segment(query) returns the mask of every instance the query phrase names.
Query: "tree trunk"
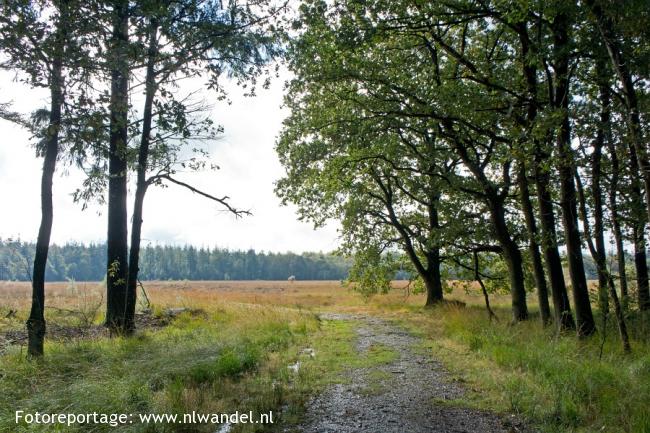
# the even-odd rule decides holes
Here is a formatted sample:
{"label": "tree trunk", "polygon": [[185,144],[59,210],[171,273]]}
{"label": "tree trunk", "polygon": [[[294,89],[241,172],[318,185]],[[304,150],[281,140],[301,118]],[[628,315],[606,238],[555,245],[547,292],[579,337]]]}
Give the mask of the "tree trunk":
{"label": "tree trunk", "polygon": [[610,208],[612,223],[612,229],[614,233],[617,255],[618,277],[622,308],[627,311],[629,304],[629,294],[626,270],[626,260],[622,233],[620,223],[618,219],[618,213],[614,204],[612,204],[612,197],[610,194]]}
{"label": "tree trunk", "polygon": [[[615,287],[613,278],[607,269],[605,260],[600,260],[600,254],[596,245],[595,247],[592,237],[587,211],[585,195],[578,172],[576,170],[576,182],[578,186],[581,213],[583,220],[585,236],[592,257],[596,262],[600,282],[601,277],[606,281],[605,285],[608,290],[613,302],[618,326],[623,348],[626,353],[631,353],[631,348],[627,328],[624,316]],[[603,332],[606,332],[605,328],[606,324],[606,318],[609,313],[608,308],[602,310],[603,320]],[[599,236],[596,233],[596,238]]]}
{"label": "tree trunk", "polygon": [[641,223],[633,227],[634,253],[634,258],[637,280],[637,298],[640,311],[645,311],[650,309],[650,290],[647,264],[646,243],[644,234],[644,230],[645,225]]}
{"label": "tree trunk", "polygon": [[548,298],[548,289],[545,278],[542,260],[537,241],[537,228],[532,204],[530,198],[530,194],[528,186],[528,181],[526,177],[526,170],[522,160],[518,175],[519,192],[522,210],[524,214],[527,230],[529,234],[529,250],[531,257],[538,298],[541,319],[543,325],[549,324],[551,320],[550,308]]}
{"label": "tree trunk", "polygon": [[129,74],[128,53],[128,1],[118,0],[114,3],[113,18],[113,31],[111,43],[111,89],[110,112],[108,210],[107,257],[107,302],[106,325],[113,332],[120,334],[129,333],[129,328],[127,321],[127,296],[128,265],[127,256],[128,249],[127,234],[127,185],[128,95]]}
{"label": "tree trunk", "polygon": [[[541,149],[540,140],[533,136],[534,149],[533,170],[540,215],[541,235],[541,247],[544,255],[551,288],[556,323],[559,331],[575,328],[567,293],[561,262],[558,249],[553,206],[549,189],[549,173],[541,167],[550,159],[550,153]],[[537,120],[538,110],[538,94],[537,69],[534,62],[530,62],[531,44],[528,32],[528,23],[524,21],[514,27],[518,31],[521,48],[521,63],[526,82],[529,101],[527,108],[527,127],[530,131]],[[530,219],[534,224],[534,215],[527,213],[526,220]]]}
{"label": "tree trunk", "polygon": [[426,302],[425,306],[431,306],[443,301],[443,294],[440,267],[440,256],[439,249],[435,248],[427,253],[427,265],[426,272],[422,277],[424,281],[427,292]]}
{"label": "tree trunk", "polygon": [[[559,145],[561,149],[560,174],[561,203],[569,269],[575,306],[578,336],[583,337],[592,335],[596,330],[590,303],[589,295],[582,254],[582,246],[578,226],[575,187],[571,171],[571,167],[567,167],[571,160],[570,149],[565,149],[571,143],[562,139]],[[561,129],[569,128],[568,124]]]}
{"label": "tree trunk", "polygon": [[489,295],[486,287],[482,280],[480,273],[479,257],[477,251],[473,251],[474,273],[474,278],[479,284],[481,288],[482,293],[484,297],[485,306],[488,313],[489,320],[492,321],[493,317],[498,322],[498,318],[490,306]]}
{"label": "tree trunk", "polygon": [[548,189],[549,180],[549,176],[541,166],[540,162],[536,161],[534,167],[537,198],[539,207],[542,239],[542,247],[550,282],[556,323],[559,331],[575,329],[575,324],[571,310],[560,256],[557,244],[556,225],[551,195]]}
{"label": "tree trunk", "polygon": [[50,80],[50,110],[48,127],[46,132],[43,167],[41,182],[41,221],[37,239],[33,265],[32,288],[32,300],[30,314],[26,323],[28,338],[27,356],[35,358],[42,357],[44,353],[44,339],[46,331],[46,323],[44,315],[45,297],[44,289],[45,281],[45,276],[53,218],[52,186],[59,149],[59,136],[63,98],[63,59],[65,48],[65,29],[67,12],[61,4],[61,15],[57,24],[56,51],[52,60]]}
{"label": "tree trunk", "polygon": [[[465,165],[472,173],[481,186],[483,193],[476,193],[485,203],[488,208],[495,236],[502,250],[502,254],[508,268],[509,275],[513,318],[514,322],[528,320],[528,312],[524,280],[522,257],[518,245],[513,240],[507,225],[505,217],[506,213],[504,202],[510,188],[510,182],[504,178],[504,184],[501,193],[486,176],[485,168],[478,165],[469,155],[466,147],[459,142],[454,140],[454,147]],[[509,173],[510,169],[509,163],[505,163],[503,167],[504,173]],[[447,121],[446,127],[453,131],[453,126]]]}
{"label": "tree trunk", "polygon": [[648,275],[645,234],[646,219],[645,212],[642,210],[644,205],[641,190],[641,186],[639,181],[634,174],[639,172],[638,160],[635,147],[629,144],[628,148],[629,152],[632,177],[631,186],[631,200],[633,205],[639,208],[633,209],[632,216],[633,233],[634,257],[637,281],[637,297],[640,311],[644,311],[650,309],[650,289],[648,279]]}
{"label": "tree trunk", "polygon": [[134,203],[129,258],[128,290],[127,305],[127,324],[131,329],[135,329],[135,311],[137,296],[137,288],[139,268],[139,260],[144,200],[148,186],[147,177],[148,158],[152,125],[152,116],[154,96],[156,92],[155,67],[157,52],[157,39],[158,21],[153,17],[150,23],[149,45],[147,57],[146,86],[142,133],[138,156],[137,179]]}
{"label": "tree trunk", "polygon": [[505,210],[501,199],[495,198],[489,201],[491,221],[495,230],[496,237],[503,251],[503,257],[508,268],[512,301],[513,320],[517,321],[522,321],[528,319],[528,313],[524,280],[522,256],[518,246],[512,239],[505,220]]}
{"label": "tree trunk", "polygon": [[643,139],[643,135],[637,96],[631,72],[628,68],[628,62],[617,37],[612,20],[607,16],[596,0],[585,0],[587,4],[596,18],[598,29],[607,48],[612,65],[617,74],[623,90],[623,95],[627,109],[627,120],[633,145],[637,154],[640,169],[645,188],[647,221],[650,221],[650,163],[648,159],[648,153],[647,146]]}
{"label": "tree trunk", "polygon": [[610,295],[613,302],[619,330],[624,352],[631,353],[631,348],[627,328],[623,311],[616,292],[613,278],[609,274],[609,281]]}
{"label": "tree trunk", "polygon": [[[595,240],[595,259],[598,270],[599,292],[599,306],[601,313],[605,314],[609,311],[608,294],[608,288],[609,280],[606,261],[606,250],[604,236],[604,228],[603,197],[601,185],[602,165],[602,151],[605,141],[605,129],[609,123],[610,119],[609,110],[609,98],[603,94],[607,94],[609,89],[605,89],[606,85],[602,78],[600,81],[600,97],[601,103],[600,118],[600,122],[598,126],[591,157],[591,170],[592,174],[591,189],[594,204],[593,208],[594,218],[594,225],[593,236]],[[601,72],[604,68],[604,65],[598,68]],[[587,214],[583,217],[587,218]]]}
{"label": "tree trunk", "polygon": [[45,295],[44,290],[46,268],[53,218],[52,187],[58,152],[59,131],[61,118],[61,108],[63,100],[62,89],[62,62],[59,58],[54,60],[52,67],[51,101],[50,116],[45,146],[45,151],[41,184],[41,220],[36,245],[33,267],[32,290],[32,303],[29,317],[26,324],[28,333],[28,356],[33,357],[41,357],[44,352],[44,338],[46,330],[46,322],[44,316]]}
{"label": "tree trunk", "polygon": [[[440,267],[441,263],[439,246],[429,246],[425,254],[427,260],[426,271],[423,277],[427,291],[426,307],[439,303],[443,300],[443,294]],[[440,229],[438,213],[438,207],[439,195],[433,191],[429,196],[428,212],[429,220],[429,231],[433,232]]]}
{"label": "tree trunk", "polygon": [[[614,235],[617,254],[618,273],[618,277],[621,296],[621,302],[623,310],[627,310],[629,304],[624,245],[619,213],[617,197],[619,192],[619,164],[616,146],[611,136],[610,122],[612,120],[608,118],[606,126],[607,145],[610,155],[611,170],[612,174],[608,196],[610,216],[611,214],[612,230]],[[603,85],[600,89],[601,105],[610,107],[610,91],[609,86]]]}
{"label": "tree trunk", "polygon": [[561,112],[562,117],[557,136],[558,162],[558,168],[560,181],[561,205],[567,252],[577,324],[577,333],[579,337],[584,337],[594,334],[596,329],[591,308],[582,254],[581,238],[578,226],[576,195],[574,180],[573,157],[571,146],[571,129],[569,117],[570,81],[569,76],[569,37],[568,30],[569,26],[567,16],[563,13],[557,13],[553,23],[556,83],[554,107]]}

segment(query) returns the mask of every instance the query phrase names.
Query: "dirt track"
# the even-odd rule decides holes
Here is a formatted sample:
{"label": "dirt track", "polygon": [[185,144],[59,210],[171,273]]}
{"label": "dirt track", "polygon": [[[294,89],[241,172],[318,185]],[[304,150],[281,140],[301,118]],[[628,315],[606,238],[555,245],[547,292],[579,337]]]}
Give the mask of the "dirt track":
{"label": "dirt track", "polygon": [[425,354],[418,353],[414,346],[419,342],[417,338],[394,325],[378,318],[363,316],[325,315],[324,320],[353,320],[357,322],[357,350],[362,354],[374,344],[382,344],[398,353],[396,361],[376,368],[365,368],[349,370],[347,374],[352,379],[350,384],[339,384],[332,386],[310,402],[305,422],[298,427],[298,431],[306,433],[381,433],[385,432],[414,433],[426,432],[447,433],[512,433],[525,431],[523,425],[514,418],[481,411],[457,407],[440,401],[458,398],[464,393],[462,387],[451,381],[440,364]]}

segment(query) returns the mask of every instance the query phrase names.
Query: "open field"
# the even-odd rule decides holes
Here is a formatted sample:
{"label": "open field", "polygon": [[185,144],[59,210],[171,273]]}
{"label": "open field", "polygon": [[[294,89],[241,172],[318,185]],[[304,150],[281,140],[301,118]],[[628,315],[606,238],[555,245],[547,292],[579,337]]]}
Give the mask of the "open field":
{"label": "open field", "polygon": [[[458,288],[446,297],[467,303],[466,307],[448,305],[424,310],[424,296],[409,293],[400,281],[390,293],[366,300],[334,281],[225,282],[169,281],[144,283],[150,302],[150,316],[164,318],[168,308],[187,308],[177,316],[168,318],[162,327],[143,327],[134,337],[110,339],[101,334],[48,342],[43,364],[27,363],[20,345],[5,346],[0,365],[0,431],[27,431],[28,426],[13,423],[13,410],[59,410],[73,406],[76,412],[101,409],[105,412],[232,412],[236,410],[275,411],[285,426],[300,422],[310,397],[344,378],[341,373],[352,366],[371,368],[394,359],[382,346],[363,357],[355,352],[355,322],[319,320],[316,313],[333,312],[378,316],[407,329],[422,340],[416,350],[444,363],[453,378],[469,391],[460,398],[437,403],[516,414],[537,430],[547,432],[650,432],[650,365],[650,318],[631,315],[629,321],[636,321],[632,356],[623,356],[611,319],[603,342],[603,332],[588,341],[577,341],[572,335],[558,336],[552,328],[543,329],[535,318],[526,323],[510,325],[509,296],[501,295],[490,297],[500,321],[489,322],[480,292]],[[101,329],[103,292],[101,283],[48,284],[46,316],[51,327]],[[1,282],[0,335],[14,335],[23,328],[29,304],[29,283]],[[121,427],[118,431],[216,431],[208,426],[184,427],[130,425]],[[268,431],[269,425],[237,425],[233,431]],[[287,366],[301,362],[300,372],[294,375]],[[315,359],[304,355],[306,348],[315,349]],[[4,318],[10,310],[17,310],[15,317]],[[116,431],[99,427],[92,431]],[[531,311],[536,308],[531,294]]]}
{"label": "open field", "polygon": [[[402,308],[408,306],[418,307],[424,303],[425,294],[414,294],[408,290],[404,281],[395,281],[393,285],[394,289],[389,294],[374,297],[368,301],[363,299],[359,294],[342,286],[339,281],[148,281],[143,283],[148,297],[154,307],[160,308],[173,307],[190,307],[207,308],[218,303],[228,302],[283,306],[306,310],[323,311],[333,310],[355,312]],[[70,310],[96,309],[99,316],[102,312],[105,288],[101,282],[57,282],[46,284],[46,309],[52,318],[59,316],[59,309]],[[16,282],[0,281],[0,292],[2,299],[0,306],[0,315],[5,316],[11,308],[26,317],[31,300],[31,286],[29,282]],[[456,290],[452,297],[470,304],[482,304],[483,298],[477,289],[470,292],[463,290]],[[509,305],[509,296],[492,295],[491,302],[495,305]],[[143,307],[144,298],[139,290],[139,306]],[[1,326],[9,326],[6,320]]]}

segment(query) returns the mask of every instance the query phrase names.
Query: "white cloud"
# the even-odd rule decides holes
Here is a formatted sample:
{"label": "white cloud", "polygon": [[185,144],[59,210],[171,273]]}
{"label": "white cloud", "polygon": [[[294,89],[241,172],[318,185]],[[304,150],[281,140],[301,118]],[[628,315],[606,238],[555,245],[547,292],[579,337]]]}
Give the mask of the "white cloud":
{"label": "white cloud", "polygon": [[[256,98],[241,97],[242,90],[232,87],[231,92],[232,104],[214,103],[214,121],[225,128],[224,137],[209,146],[213,161],[222,168],[215,172],[181,173],[177,177],[211,194],[230,196],[232,204],[253,211],[253,216],[237,219],[221,210],[216,204],[176,185],[165,189],[155,188],[149,190],[145,203],[143,233],[144,243],[174,243],[272,251],[328,251],[336,248],[336,223],[314,232],[310,224],[298,222],[293,208],[280,206],[279,199],[273,194],[273,184],[284,172],[274,152],[274,142],[286,112],[280,109],[282,98],[282,78],[276,80],[269,90],[260,89]],[[40,220],[40,177],[42,160],[36,158],[27,133],[16,126],[0,120],[0,195],[3,205],[0,214],[0,237],[19,237],[25,240],[35,240]],[[106,222],[104,209],[95,205],[82,212],[80,205],[73,203],[70,195],[80,184],[83,173],[71,168],[68,176],[56,175],[54,187],[55,217],[52,238],[54,243],[77,242],[101,242],[105,239]],[[47,99],[42,92],[33,91],[11,80],[12,75],[0,74],[3,103],[11,99],[18,111],[27,112],[46,105]]]}

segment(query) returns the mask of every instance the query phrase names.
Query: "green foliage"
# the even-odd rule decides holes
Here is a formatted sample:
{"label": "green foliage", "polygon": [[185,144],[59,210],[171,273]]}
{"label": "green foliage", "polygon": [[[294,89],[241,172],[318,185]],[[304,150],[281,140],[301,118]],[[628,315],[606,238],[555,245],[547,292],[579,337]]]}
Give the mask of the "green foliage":
{"label": "green foliage", "polygon": [[488,277],[483,277],[485,286],[489,293],[500,293],[504,294],[509,292],[508,271],[506,263],[500,255],[491,253],[489,254],[481,254],[480,256],[481,272]]}
{"label": "green foliage", "polygon": [[360,251],[357,251],[353,259],[353,263],[344,285],[362,294],[366,299],[378,293],[387,293],[390,288],[390,284],[396,273],[395,261],[393,256],[389,253],[383,254],[380,248],[376,246],[374,247],[367,247]]}

